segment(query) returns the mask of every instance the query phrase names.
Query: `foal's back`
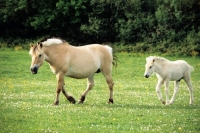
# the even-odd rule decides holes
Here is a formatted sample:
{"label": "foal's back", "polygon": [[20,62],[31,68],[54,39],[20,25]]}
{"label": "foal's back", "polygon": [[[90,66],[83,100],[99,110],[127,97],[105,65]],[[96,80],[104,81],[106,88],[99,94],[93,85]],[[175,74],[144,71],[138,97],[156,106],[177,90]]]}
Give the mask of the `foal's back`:
{"label": "foal's back", "polygon": [[179,80],[181,79],[190,77],[190,73],[193,71],[193,67],[189,65],[186,61],[182,60],[179,60],[175,61],[169,61],[167,66],[169,69],[171,78],[170,78],[172,81]]}

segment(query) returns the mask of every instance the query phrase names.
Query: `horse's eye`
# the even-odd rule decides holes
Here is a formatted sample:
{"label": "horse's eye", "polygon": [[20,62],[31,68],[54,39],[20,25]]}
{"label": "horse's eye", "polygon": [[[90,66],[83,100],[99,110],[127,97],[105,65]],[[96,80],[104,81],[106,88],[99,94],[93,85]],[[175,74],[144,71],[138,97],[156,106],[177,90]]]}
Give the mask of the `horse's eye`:
{"label": "horse's eye", "polygon": [[38,56],[41,57],[43,55],[41,54]]}
{"label": "horse's eye", "polygon": [[151,69],[152,67],[153,66],[148,67]]}

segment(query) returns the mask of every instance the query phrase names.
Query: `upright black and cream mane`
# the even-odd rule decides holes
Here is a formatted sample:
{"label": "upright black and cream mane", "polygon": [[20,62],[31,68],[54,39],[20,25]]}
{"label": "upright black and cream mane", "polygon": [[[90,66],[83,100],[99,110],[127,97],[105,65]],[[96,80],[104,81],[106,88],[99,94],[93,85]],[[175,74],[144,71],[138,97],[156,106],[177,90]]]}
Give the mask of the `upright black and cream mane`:
{"label": "upright black and cream mane", "polygon": [[52,45],[59,44],[67,42],[66,41],[58,37],[57,37],[49,36],[51,37],[46,37],[39,41],[37,44],[42,44],[47,46]]}

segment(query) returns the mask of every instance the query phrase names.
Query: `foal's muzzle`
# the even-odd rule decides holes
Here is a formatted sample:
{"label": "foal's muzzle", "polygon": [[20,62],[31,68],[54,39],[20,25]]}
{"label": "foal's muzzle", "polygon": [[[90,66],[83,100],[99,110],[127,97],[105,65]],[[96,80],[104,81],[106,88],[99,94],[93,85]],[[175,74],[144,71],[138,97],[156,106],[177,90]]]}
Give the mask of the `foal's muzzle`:
{"label": "foal's muzzle", "polygon": [[30,69],[32,73],[33,74],[37,74],[38,68],[37,64],[36,66],[35,64],[34,66],[30,68]]}

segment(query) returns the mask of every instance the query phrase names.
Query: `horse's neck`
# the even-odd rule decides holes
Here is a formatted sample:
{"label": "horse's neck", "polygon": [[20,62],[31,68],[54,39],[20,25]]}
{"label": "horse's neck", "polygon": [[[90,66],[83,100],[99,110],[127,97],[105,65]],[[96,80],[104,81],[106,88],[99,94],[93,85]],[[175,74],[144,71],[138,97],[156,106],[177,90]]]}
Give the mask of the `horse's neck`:
{"label": "horse's neck", "polygon": [[53,64],[57,65],[54,63],[61,63],[59,62],[61,57],[62,59],[64,55],[65,57],[68,52],[66,51],[70,51],[71,45],[67,44],[57,44],[59,45],[45,46],[44,47],[44,51],[46,58],[45,56],[45,60],[51,65],[55,65]]}
{"label": "horse's neck", "polygon": [[59,53],[62,51],[59,50],[59,46],[53,45],[55,46],[44,46],[43,50],[44,48],[45,58],[45,59],[48,63],[52,65],[56,59],[57,57],[58,59],[58,52],[59,54],[59,55],[63,53]]}

